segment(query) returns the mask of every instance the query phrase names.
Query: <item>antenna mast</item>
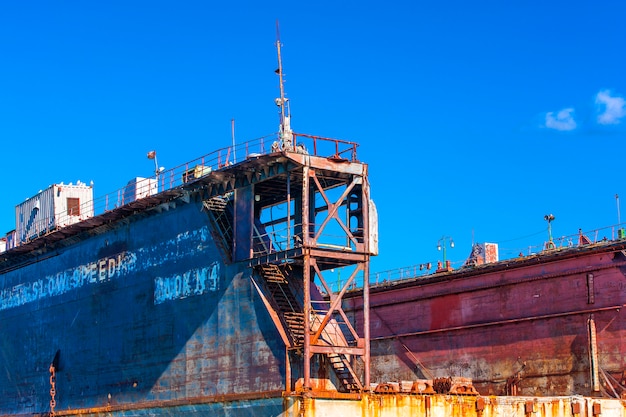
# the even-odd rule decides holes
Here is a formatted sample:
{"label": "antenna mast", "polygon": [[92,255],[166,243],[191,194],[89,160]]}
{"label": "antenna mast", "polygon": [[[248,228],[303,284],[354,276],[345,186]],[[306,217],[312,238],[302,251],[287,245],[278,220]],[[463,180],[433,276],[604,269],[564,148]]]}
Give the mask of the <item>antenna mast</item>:
{"label": "antenna mast", "polygon": [[279,28],[278,19],[276,22],[276,33],[277,39],[276,43],[278,59],[278,68],[276,72],[279,76],[280,97],[275,100],[276,105],[280,107],[280,124],[279,129],[282,150],[292,150],[292,132],[290,126],[290,115],[288,103],[288,99],[285,98],[283,74],[282,68],[281,47]]}
{"label": "antenna mast", "polygon": [[235,135],[235,120],[233,117],[231,120],[231,135],[232,139],[233,157],[234,163],[236,163],[237,162],[236,158],[236,154]]}

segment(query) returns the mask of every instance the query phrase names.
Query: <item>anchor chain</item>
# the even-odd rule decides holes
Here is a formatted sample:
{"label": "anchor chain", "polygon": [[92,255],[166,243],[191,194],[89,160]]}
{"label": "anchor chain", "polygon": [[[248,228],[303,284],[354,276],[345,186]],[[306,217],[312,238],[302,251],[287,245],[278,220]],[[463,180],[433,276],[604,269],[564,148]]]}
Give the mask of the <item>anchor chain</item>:
{"label": "anchor chain", "polygon": [[54,411],[56,404],[55,395],[56,397],[56,370],[54,364],[51,364],[49,369],[50,375],[50,397],[51,395],[50,404],[50,416],[54,416],[55,415],[55,411]]}

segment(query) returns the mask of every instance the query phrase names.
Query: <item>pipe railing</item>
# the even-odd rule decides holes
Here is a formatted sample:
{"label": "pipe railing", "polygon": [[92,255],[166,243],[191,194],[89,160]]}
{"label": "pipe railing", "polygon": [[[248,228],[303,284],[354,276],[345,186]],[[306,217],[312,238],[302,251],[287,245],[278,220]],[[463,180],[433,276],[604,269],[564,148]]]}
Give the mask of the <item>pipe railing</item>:
{"label": "pipe railing", "polygon": [[[155,174],[147,178],[137,177],[135,182],[127,185],[117,190],[81,203],[78,210],[87,216],[78,216],[65,213],[36,219],[35,224],[31,229],[37,232],[27,236],[19,236],[15,231],[9,232],[8,236],[15,246],[23,244],[67,226],[78,223],[89,217],[96,216],[118,208],[137,200],[171,190],[196,180],[217,170],[221,170],[250,158],[272,153],[272,144],[276,144],[281,141],[276,133],[235,145],[218,149],[210,153],[170,169],[162,171],[157,167]],[[285,151],[298,152],[328,158],[336,158],[349,153],[350,161],[356,161],[356,150],[358,144],[348,141],[294,133],[294,148]],[[235,157],[239,155],[244,155],[240,161]]]}
{"label": "pipe railing", "polygon": [[[580,231],[576,234],[553,238],[554,249],[547,249],[547,241],[539,245],[529,246],[521,250],[511,251],[516,255],[501,258],[500,260],[517,259],[554,253],[574,248],[626,240],[626,230],[624,224],[618,224],[584,232]],[[423,263],[371,273],[369,280],[370,286],[382,285],[409,280],[429,277],[437,272],[437,261],[429,261]],[[466,260],[450,263],[454,270],[465,266]],[[362,289],[362,276],[354,281],[352,289]],[[344,282],[339,278],[333,286],[333,291],[340,291]]]}

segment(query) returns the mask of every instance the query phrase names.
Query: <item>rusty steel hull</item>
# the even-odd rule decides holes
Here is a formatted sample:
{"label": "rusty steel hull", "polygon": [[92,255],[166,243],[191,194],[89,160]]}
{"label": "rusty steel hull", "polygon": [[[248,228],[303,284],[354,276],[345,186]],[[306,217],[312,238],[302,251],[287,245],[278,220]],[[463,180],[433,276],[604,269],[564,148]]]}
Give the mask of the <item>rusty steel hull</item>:
{"label": "rusty steel hull", "polygon": [[[547,396],[556,395],[601,395],[613,397],[622,395],[626,365],[626,313],[622,307],[626,302],[626,260],[623,241],[548,253],[536,256],[379,286],[370,290],[371,356],[372,380],[391,381],[439,377],[451,375],[469,377],[481,394],[498,395],[509,394]],[[359,323],[362,309],[359,291],[345,298],[346,307]],[[590,331],[590,324],[595,324],[595,333]]]}
{"label": "rusty steel hull", "polygon": [[30,256],[0,273],[0,350],[3,370],[0,374],[0,415],[49,412],[51,399],[50,363],[55,363],[55,411],[148,404],[183,400],[189,402],[208,397],[280,391],[284,389],[285,349],[267,312],[249,280],[249,270],[240,264],[225,264],[211,236],[207,218],[200,203],[179,201],[175,208],[141,213],[124,221],[94,230],[68,247],[60,247],[44,256]]}
{"label": "rusty steel hull", "polygon": [[497,397],[434,395],[416,395],[404,393],[388,394],[379,394],[369,393],[346,395],[312,392],[304,395],[292,395],[249,398],[237,398],[233,396],[208,398],[199,403],[181,401],[156,404],[143,404],[139,406],[109,406],[99,408],[61,411],[54,414],[60,416],[80,415],[86,417],[109,416],[107,417],[172,415],[190,417],[211,415],[220,416],[318,417],[335,416],[374,417],[406,417],[419,416],[442,417],[456,416],[461,417],[488,417],[493,416],[526,417],[530,415],[537,417],[601,416],[608,417],[622,417],[626,411],[623,401],[617,400],[582,397]]}
{"label": "rusty steel hull", "polygon": [[[434,395],[414,395],[400,394],[384,395],[368,394],[352,400],[342,400],[321,397],[295,398],[295,404],[300,406],[305,416],[336,416],[397,417],[425,416],[434,417],[493,417],[498,416],[521,417],[558,417],[587,416],[622,417],[626,409],[622,401],[584,397],[497,397]],[[294,407],[283,415],[287,416],[298,416],[293,411]]]}
{"label": "rusty steel hull", "polygon": [[[471,378],[481,394],[510,393],[549,397],[555,395],[602,395],[592,371],[617,378],[624,367],[622,341],[624,334],[623,295],[626,246],[618,242],[584,250],[561,252],[376,287],[368,288],[370,241],[369,190],[366,165],[344,160],[285,153],[255,158],[211,172],[194,181],[128,203],[87,220],[46,234],[0,255],[0,352],[2,356],[0,415],[209,415],[414,415],[481,415],[509,413],[512,402],[479,402],[475,390],[450,392],[448,396],[424,396],[425,390],[394,392],[392,382],[453,376]],[[317,283],[329,290],[323,272],[345,266],[354,266],[350,281],[364,275],[365,292],[349,292],[349,280],[325,310],[312,308],[325,302]],[[343,225],[352,246],[338,246],[325,241],[322,230],[333,219]],[[277,250],[266,229],[274,229],[282,222],[287,225],[286,249]],[[281,203],[288,213],[282,220],[262,215]],[[335,215],[344,204],[352,207],[347,222]]]}
{"label": "rusty steel hull", "polygon": [[[179,416],[196,416],[212,414],[220,416],[258,416],[303,417],[349,416],[360,417],[406,417],[419,416],[442,417],[456,416],[461,417],[488,417],[493,416],[526,417],[530,415],[537,417],[556,417],[587,416],[622,417],[626,411],[622,401],[582,397],[490,397],[435,395],[385,394],[386,395],[366,394],[340,397],[313,393],[302,396],[287,396],[283,398],[229,401],[224,401],[194,406],[180,406],[168,408],[155,408],[139,410],[133,415],[150,415],[171,414]],[[117,415],[108,411],[107,415]]]}

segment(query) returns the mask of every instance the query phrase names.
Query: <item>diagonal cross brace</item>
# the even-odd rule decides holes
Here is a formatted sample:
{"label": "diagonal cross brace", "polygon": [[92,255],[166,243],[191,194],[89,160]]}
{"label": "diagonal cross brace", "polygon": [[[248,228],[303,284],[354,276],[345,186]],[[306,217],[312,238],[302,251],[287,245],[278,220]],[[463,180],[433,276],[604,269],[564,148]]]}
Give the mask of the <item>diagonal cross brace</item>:
{"label": "diagonal cross brace", "polygon": [[359,244],[351,232],[344,223],[337,215],[337,211],[349,193],[354,187],[356,185],[361,183],[362,181],[361,177],[354,177],[350,185],[346,189],[334,205],[330,202],[314,171],[310,171],[309,175],[312,176],[315,183],[316,184],[321,195],[325,201],[328,207],[328,214],[320,226],[314,238],[314,244],[320,238],[321,234],[331,218],[336,219],[340,226],[345,232],[349,239],[356,245]]}
{"label": "diagonal cross brace", "polygon": [[[354,337],[358,340],[358,335],[349,322],[340,306],[343,296],[356,276],[357,273],[362,270],[362,266],[357,264],[357,268],[352,273],[350,277],[343,286],[339,294],[335,297],[321,322],[317,331],[311,337],[310,344],[315,345],[321,336],[322,333],[332,318],[332,314],[337,311],[341,314]],[[319,270],[316,263],[314,263],[314,267],[323,284],[328,292],[328,287]]]}

